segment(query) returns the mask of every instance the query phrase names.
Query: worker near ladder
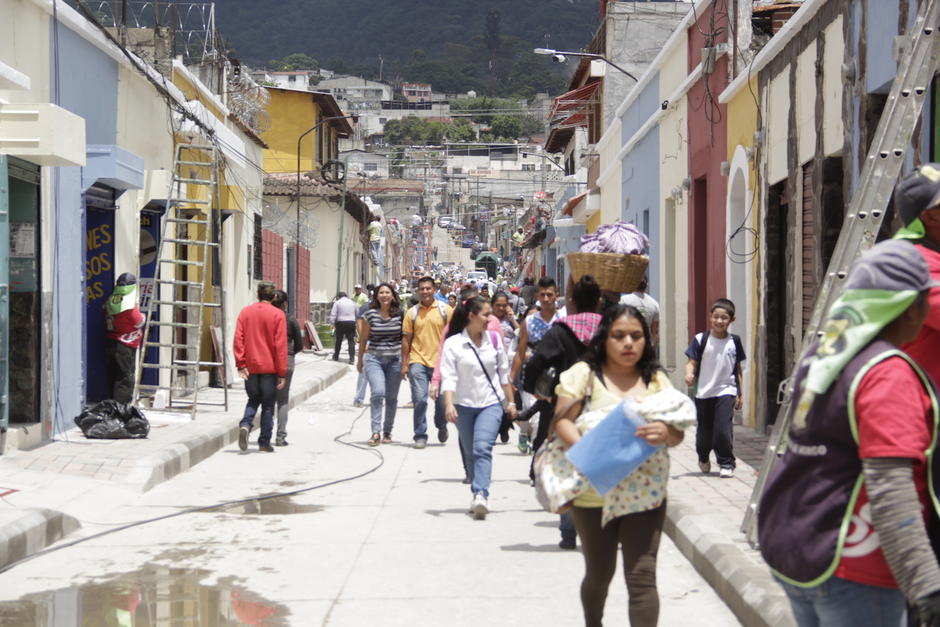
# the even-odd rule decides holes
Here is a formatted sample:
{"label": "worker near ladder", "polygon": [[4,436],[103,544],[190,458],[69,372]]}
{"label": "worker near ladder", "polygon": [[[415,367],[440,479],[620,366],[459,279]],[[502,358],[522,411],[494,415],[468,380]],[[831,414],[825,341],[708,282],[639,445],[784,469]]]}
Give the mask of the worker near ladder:
{"label": "worker near ladder", "polygon": [[130,403],[133,399],[136,352],[143,339],[143,327],[145,319],[138,306],[137,280],[134,274],[125,272],[118,277],[113,292],[104,306],[106,327],[105,362],[110,387],[112,394],[111,398],[120,403]]}
{"label": "worker near ladder", "polygon": [[911,242],[889,239],[864,252],[852,268],[843,293],[831,307],[822,326],[822,335],[805,353],[794,374],[794,401],[790,406],[786,449],[769,477],[758,508],[758,530],[761,553],[788,596],[796,620],[800,627],[826,625],[898,626],[904,624],[906,603],[913,607],[920,625],[940,625],[940,570],[926,530],[938,524],[936,487],[940,478],[940,460],[934,454],[940,416],[935,386],[922,369],[899,348],[917,337],[931,306],[928,299],[933,283],[927,263]]}

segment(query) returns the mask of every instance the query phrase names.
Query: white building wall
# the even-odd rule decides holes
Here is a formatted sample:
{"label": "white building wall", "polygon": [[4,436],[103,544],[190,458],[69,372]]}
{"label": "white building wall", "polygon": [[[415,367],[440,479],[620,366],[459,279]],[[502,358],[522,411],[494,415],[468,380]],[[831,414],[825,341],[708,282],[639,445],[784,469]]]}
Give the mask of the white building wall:
{"label": "white building wall", "polygon": [[[656,278],[661,288],[660,356],[673,382],[681,387],[685,360],[683,353],[687,338],[689,282],[688,278],[689,256],[688,230],[689,226],[689,196],[684,184],[688,176],[688,99],[684,96],[668,106],[658,125],[660,156],[661,240],[659,248],[664,256],[660,268],[660,276]],[[687,36],[684,31],[670,55],[664,59],[660,68],[660,100],[667,99],[688,76],[687,53]]]}

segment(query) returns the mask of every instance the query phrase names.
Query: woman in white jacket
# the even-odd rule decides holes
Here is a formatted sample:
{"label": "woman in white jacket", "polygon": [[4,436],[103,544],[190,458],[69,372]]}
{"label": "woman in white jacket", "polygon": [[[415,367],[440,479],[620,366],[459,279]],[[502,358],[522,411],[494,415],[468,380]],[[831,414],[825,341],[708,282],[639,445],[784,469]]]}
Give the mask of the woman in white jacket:
{"label": "woman in white jacket", "polygon": [[509,366],[500,333],[487,330],[492,305],[485,299],[476,295],[458,306],[452,317],[442,351],[441,364],[441,391],[444,395],[446,419],[457,424],[460,445],[468,462],[468,471],[473,497],[470,510],[476,519],[484,519],[488,511],[488,500],[492,466],[492,451],[505,411],[514,419],[516,412],[509,378]]}

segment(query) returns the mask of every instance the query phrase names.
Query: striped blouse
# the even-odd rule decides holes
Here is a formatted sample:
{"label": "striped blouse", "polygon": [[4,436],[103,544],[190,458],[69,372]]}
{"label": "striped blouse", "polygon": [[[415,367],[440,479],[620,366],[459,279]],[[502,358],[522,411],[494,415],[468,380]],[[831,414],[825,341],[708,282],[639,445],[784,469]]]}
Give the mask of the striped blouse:
{"label": "striped blouse", "polygon": [[383,318],[378,309],[367,309],[362,316],[369,326],[368,353],[378,357],[392,357],[401,355],[403,312],[388,318]]}

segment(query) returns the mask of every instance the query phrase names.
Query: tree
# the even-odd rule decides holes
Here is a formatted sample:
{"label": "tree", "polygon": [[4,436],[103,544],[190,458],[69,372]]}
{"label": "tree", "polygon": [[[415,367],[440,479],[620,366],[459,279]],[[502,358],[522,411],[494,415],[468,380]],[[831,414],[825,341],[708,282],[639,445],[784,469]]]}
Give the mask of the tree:
{"label": "tree", "polygon": [[490,127],[493,136],[509,140],[519,138],[522,134],[522,124],[520,116],[502,115],[498,115],[493,117]]}
{"label": "tree", "polygon": [[318,71],[320,66],[316,59],[304,53],[294,53],[286,56],[281,59],[276,59],[269,62],[269,65],[276,71],[301,71],[305,70],[312,71]]}
{"label": "tree", "polygon": [[460,120],[450,123],[429,120],[415,116],[411,116],[396,120],[392,120],[386,123],[384,128],[386,144],[395,145],[440,145],[446,137],[448,141],[471,141],[476,138],[473,127],[468,120]]}
{"label": "tree", "polygon": [[468,142],[476,140],[476,133],[474,127],[468,119],[464,118],[459,118],[449,125],[446,131],[446,136],[449,142]]}

